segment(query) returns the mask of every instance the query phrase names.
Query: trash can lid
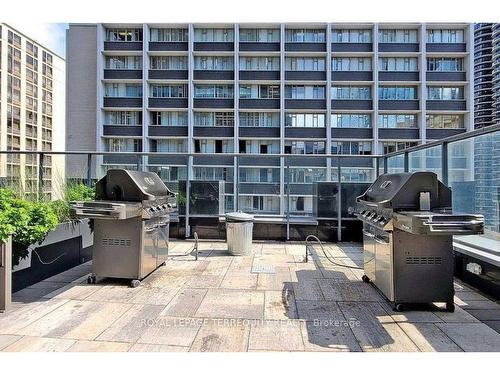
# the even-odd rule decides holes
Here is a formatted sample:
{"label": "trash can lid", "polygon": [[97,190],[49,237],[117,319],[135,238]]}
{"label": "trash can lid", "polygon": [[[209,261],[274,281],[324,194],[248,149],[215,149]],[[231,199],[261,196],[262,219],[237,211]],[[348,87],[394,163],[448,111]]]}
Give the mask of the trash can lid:
{"label": "trash can lid", "polygon": [[250,214],[242,212],[229,212],[231,213],[226,213],[226,220],[232,221],[247,222],[252,221],[254,220],[254,216]]}

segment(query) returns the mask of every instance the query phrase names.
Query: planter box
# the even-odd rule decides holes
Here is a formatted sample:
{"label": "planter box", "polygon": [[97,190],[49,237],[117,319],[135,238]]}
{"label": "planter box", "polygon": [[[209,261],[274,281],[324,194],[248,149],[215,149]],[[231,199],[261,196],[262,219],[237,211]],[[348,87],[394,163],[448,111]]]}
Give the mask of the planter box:
{"label": "planter box", "polygon": [[[13,267],[12,280],[12,291],[15,292],[88,261],[92,259],[93,234],[90,227],[90,223],[88,219],[83,220],[59,224],[54,231],[49,232],[44,240],[41,244],[28,246],[28,256],[20,260],[18,265]],[[13,248],[21,245],[13,242]]]}

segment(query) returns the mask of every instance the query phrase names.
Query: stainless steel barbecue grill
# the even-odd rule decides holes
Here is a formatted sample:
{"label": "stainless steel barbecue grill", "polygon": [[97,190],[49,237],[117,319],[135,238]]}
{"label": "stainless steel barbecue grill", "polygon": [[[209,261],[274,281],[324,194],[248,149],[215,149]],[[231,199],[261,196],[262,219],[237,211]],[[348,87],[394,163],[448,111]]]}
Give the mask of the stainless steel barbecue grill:
{"label": "stainless steel barbecue grill", "polygon": [[71,213],[74,217],[94,219],[94,225],[93,274],[88,278],[89,283],[95,283],[97,277],[127,278],[132,280],[130,284],[134,287],[138,286],[141,280],[165,262],[168,256],[168,246],[170,215],[177,211],[176,194],[170,191],[156,174],[149,172],[132,171],[117,169],[112,169],[107,172],[106,176],[99,180],[96,185],[96,200],[88,202],[73,202],[71,206]]}
{"label": "stainless steel barbecue grill", "polygon": [[452,235],[477,234],[484,232],[484,216],[474,214],[452,214],[451,190],[439,181],[435,173],[429,172],[410,173],[386,174],[379,176],[363,195],[357,198],[357,216],[363,223],[364,263],[364,281],[373,283],[393,304],[395,311],[402,311],[407,304],[419,303],[445,302],[447,311],[454,311],[454,305]]}

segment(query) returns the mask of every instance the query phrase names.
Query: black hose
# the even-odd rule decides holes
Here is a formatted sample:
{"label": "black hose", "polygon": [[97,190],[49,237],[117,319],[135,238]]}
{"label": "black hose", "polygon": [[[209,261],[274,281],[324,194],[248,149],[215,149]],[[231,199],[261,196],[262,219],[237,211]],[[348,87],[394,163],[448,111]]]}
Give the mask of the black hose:
{"label": "black hose", "polygon": [[328,261],[337,266],[352,269],[356,269],[363,270],[363,267],[344,265],[346,264],[341,264],[336,262],[330,258],[330,257],[325,250],[322,243],[319,239],[319,238],[314,235],[308,235],[305,240],[306,252],[306,260],[307,262],[308,246],[310,241],[308,240],[311,238],[315,240],[320,246],[323,253]]}

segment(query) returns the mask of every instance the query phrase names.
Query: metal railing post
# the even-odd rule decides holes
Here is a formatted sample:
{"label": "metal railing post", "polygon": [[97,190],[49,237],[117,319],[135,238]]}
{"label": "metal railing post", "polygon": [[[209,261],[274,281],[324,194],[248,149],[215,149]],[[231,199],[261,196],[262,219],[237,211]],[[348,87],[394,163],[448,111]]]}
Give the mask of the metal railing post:
{"label": "metal railing post", "polygon": [[384,174],[388,173],[388,160],[387,156],[384,156],[383,159],[383,170]]}
{"label": "metal railing post", "polygon": [[87,154],[87,182],[86,180],[87,187],[91,188],[92,186],[92,171],[91,167],[92,163],[92,154],[88,153],[90,154]]}
{"label": "metal railing post", "polygon": [[342,160],[339,156],[337,159],[337,173],[338,177],[337,186],[338,191],[337,194],[337,234],[338,242],[342,242],[342,231],[341,227],[342,223],[341,222],[342,210],[341,203],[342,205],[341,188],[341,160]]}
{"label": "metal railing post", "polygon": [[41,153],[39,155],[39,160],[38,179],[38,184],[39,198],[41,198],[43,197],[44,185],[44,155],[45,154]]}
{"label": "metal railing post", "polygon": [[239,177],[239,158],[240,157],[236,156],[236,176],[234,176],[235,181],[236,181],[235,187],[234,198],[234,206],[236,213],[239,209],[239,182],[240,184]]}
{"label": "metal railing post", "polygon": [[442,177],[442,181],[444,185],[448,186],[448,180],[449,176],[448,169],[448,144],[449,143],[445,142],[442,144],[441,157],[441,161]]}
{"label": "metal railing post", "polygon": [[402,155],[404,155],[404,172],[409,172],[409,154],[410,153],[406,152]]}
{"label": "metal railing post", "polygon": [[375,157],[375,170],[376,174],[375,177],[376,179],[379,175],[380,169],[380,159],[379,157]]}
{"label": "metal railing post", "polygon": [[188,238],[190,237],[189,212],[190,214],[190,186],[191,172],[192,160],[192,156],[188,156],[187,161],[187,166],[186,185],[185,206],[185,237]]}

